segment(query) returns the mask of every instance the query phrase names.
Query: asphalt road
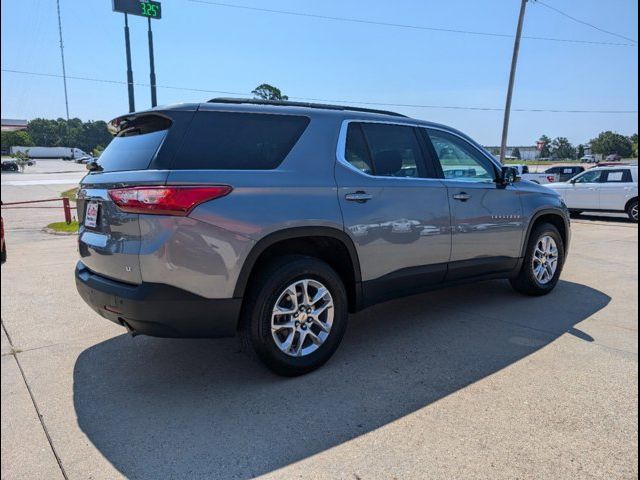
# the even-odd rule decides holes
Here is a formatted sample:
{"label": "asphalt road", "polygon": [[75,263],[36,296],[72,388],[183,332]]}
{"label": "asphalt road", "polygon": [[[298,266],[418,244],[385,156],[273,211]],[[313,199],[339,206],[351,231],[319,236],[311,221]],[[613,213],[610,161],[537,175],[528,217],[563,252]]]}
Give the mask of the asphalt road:
{"label": "asphalt road", "polygon": [[[490,282],[434,292],[382,304],[351,317],[348,332],[335,357],[321,370],[295,380],[276,377],[240,353],[234,340],[174,340],[127,336],[123,329],[100,318],[85,305],[74,290],[73,269],[77,257],[74,237],[31,236],[8,225],[9,262],[2,266],[2,415],[1,470],[3,479],[222,478],[418,479],[480,478],[503,479],[526,478],[638,478],[638,229],[624,220],[587,217],[573,222],[574,240],[565,273],[556,291],[544,298],[525,298],[514,293],[505,282]],[[27,186],[2,186],[4,202],[23,194]],[[30,186],[34,195],[50,185]],[[23,224],[35,232],[37,218]]]}

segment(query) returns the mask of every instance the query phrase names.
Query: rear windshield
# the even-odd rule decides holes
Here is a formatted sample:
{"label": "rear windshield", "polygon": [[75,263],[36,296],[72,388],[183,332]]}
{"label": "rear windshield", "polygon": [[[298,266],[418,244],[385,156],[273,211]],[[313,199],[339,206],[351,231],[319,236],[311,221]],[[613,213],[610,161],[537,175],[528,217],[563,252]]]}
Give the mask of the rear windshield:
{"label": "rear windshield", "polygon": [[302,116],[224,112],[201,112],[196,114],[172,168],[176,169],[265,170],[277,168],[281,164],[307,127],[310,119]]}
{"label": "rear windshield", "polygon": [[120,132],[109,144],[99,158],[98,163],[104,171],[142,170],[147,169],[166,136],[171,123],[168,119],[155,115],[139,117],[128,122],[122,127]]}

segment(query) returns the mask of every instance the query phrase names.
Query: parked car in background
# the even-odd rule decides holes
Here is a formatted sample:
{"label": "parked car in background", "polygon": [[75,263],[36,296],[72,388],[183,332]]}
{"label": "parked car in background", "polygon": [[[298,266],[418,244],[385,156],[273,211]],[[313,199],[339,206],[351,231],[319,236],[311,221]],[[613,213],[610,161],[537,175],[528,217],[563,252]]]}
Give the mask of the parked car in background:
{"label": "parked car in background", "polygon": [[619,154],[615,153],[614,154],[608,155],[605,160],[608,162],[618,162],[622,160],[622,158]]}
{"label": "parked car in background", "polygon": [[240,336],[246,349],[280,375],[302,375],[324,364],[337,349],[347,326],[348,314],[382,301],[464,281],[494,278],[508,278],[517,292],[538,297],[552,291],[558,283],[570,241],[569,212],[558,194],[542,186],[517,181],[515,170],[501,165],[476,142],[455,129],[393,113],[352,107],[235,99],[214,99],[207,103],[185,104],[124,115],[109,124],[118,133],[82,181],[77,197],[80,260],[75,272],[78,293],[98,314],[136,333],[170,337]]}
{"label": "parked car in background", "polygon": [[615,167],[596,167],[576,176],[567,183],[561,183],[547,186],[560,194],[571,211],[576,214],[586,211],[595,212],[615,212],[626,213],[633,222],[638,223],[638,166],[617,166]]}
{"label": "parked car in background", "polygon": [[530,173],[530,168],[526,165],[507,165],[510,167],[516,169],[521,180],[529,181],[538,184],[544,184],[555,183],[560,181],[560,175],[553,173]]}
{"label": "parked car in background", "polygon": [[584,172],[585,168],[581,166],[577,166],[557,166],[550,168],[545,171],[546,174],[555,174],[559,175],[559,182],[564,182],[568,181],[580,173]]}
{"label": "parked car in background", "polygon": [[588,154],[580,158],[580,162],[581,161],[584,163],[597,163],[597,160],[595,156],[596,155]]}
{"label": "parked car in background", "polygon": [[19,167],[17,162],[12,160],[6,160],[1,162],[1,171],[12,172],[17,172],[19,171]]}

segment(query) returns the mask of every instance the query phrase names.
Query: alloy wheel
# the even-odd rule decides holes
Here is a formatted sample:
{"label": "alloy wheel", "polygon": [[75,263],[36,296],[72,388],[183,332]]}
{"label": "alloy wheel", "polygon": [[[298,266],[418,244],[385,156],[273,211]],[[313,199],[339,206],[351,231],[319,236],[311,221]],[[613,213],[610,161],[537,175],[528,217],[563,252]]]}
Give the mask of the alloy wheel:
{"label": "alloy wheel", "polygon": [[275,302],[271,318],[271,332],[274,341],[279,350],[289,356],[300,357],[308,355],[320,348],[329,336],[333,324],[334,314],[334,303],[330,292],[321,282],[311,279],[304,279],[295,282],[286,287]]}
{"label": "alloy wheel", "polygon": [[536,244],[532,262],[533,274],[540,285],[545,285],[552,281],[558,268],[559,253],[556,242],[551,236],[547,235],[541,237]]}

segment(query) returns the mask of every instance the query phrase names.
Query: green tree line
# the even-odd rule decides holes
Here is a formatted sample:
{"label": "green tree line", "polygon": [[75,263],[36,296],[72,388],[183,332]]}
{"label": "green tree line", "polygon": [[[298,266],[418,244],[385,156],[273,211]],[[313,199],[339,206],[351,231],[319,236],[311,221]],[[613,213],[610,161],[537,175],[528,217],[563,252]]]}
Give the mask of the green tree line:
{"label": "green tree line", "polygon": [[78,148],[86,152],[101,151],[108,145],[112,138],[108,131],[106,121],[83,121],[77,118],[67,120],[60,118],[54,120],[38,118],[28,122],[27,130],[12,132],[1,132],[1,144],[3,152],[14,146],[70,147]]}

